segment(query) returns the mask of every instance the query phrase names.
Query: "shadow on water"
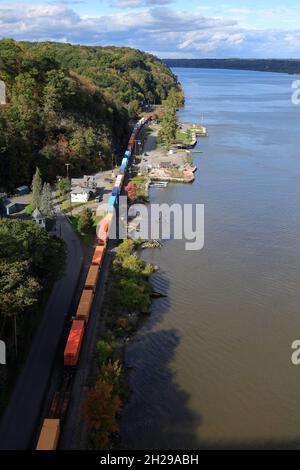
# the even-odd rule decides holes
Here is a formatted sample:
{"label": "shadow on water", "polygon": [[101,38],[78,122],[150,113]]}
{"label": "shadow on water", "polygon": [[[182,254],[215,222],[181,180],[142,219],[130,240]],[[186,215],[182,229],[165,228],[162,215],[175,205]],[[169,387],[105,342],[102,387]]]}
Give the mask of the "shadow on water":
{"label": "shadow on water", "polygon": [[[176,448],[180,449],[195,448],[199,445],[196,438],[196,429],[201,423],[201,418],[188,410],[188,394],[176,384],[176,378],[171,368],[171,364],[180,341],[180,334],[174,329],[160,330],[158,325],[165,314],[170,308],[170,302],[168,297],[152,300],[151,315],[144,322],[131,343],[126,348],[125,359],[127,367],[132,367],[129,383],[131,392],[129,400],[124,408],[120,422],[121,449],[155,449],[162,448],[167,449]],[[167,296],[169,289],[169,280],[160,272],[152,276],[151,281],[154,290]]]}
{"label": "shadow on water", "polygon": [[135,366],[130,382],[132,394],[128,403],[125,407],[121,420],[120,429],[123,449],[169,449],[173,448],[180,449],[190,449],[197,448],[199,444],[196,438],[196,429],[201,423],[201,418],[188,410],[188,395],[182,390],[178,386],[170,365],[180,341],[178,333],[174,330],[168,330],[142,334],[138,341],[134,341],[128,348],[126,355],[127,363]]}
{"label": "shadow on water", "polygon": [[258,450],[300,450],[300,440],[259,440],[247,441],[231,440],[209,441],[201,440],[201,426],[203,422],[203,416],[189,408],[190,396],[176,382],[176,375],[172,369],[172,362],[180,342],[180,337],[177,331],[173,329],[158,331],[148,331],[143,330],[139,335],[128,347],[126,353],[126,364],[133,367],[130,381],[131,395],[128,402],[124,408],[120,422],[121,443],[118,450]]}
{"label": "shadow on water", "polygon": [[204,412],[193,409],[190,404],[190,395],[178,384],[174,364],[176,354],[182,338],[178,330],[172,328],[162,329],[161,323],[165,315],[172,309],[171,300],[168,296],[170,286],[170,282],[164,273],[160,271],[150,278],[154,290],[167,296],[152,301],[151,314],[142,324],[140,329],[126,349],[125,360],[127,367],[132,368],[130,375],[129,382],[131,393],[129,400],[125,406],[120,421],[121,449],[168,450],[218,450],[295,449],[300,450],[300,435],[299,439],[241,440],[211,440],[201,439],[201,427],[204,421]]}

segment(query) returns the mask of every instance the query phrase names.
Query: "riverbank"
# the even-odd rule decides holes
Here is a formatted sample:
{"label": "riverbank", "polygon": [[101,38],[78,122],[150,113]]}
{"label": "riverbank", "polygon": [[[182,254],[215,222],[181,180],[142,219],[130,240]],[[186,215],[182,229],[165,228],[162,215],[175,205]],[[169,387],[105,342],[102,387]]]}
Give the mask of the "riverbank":
{"label": "riverbank", "polygon": [[191,151],[172,148],[169,152],[166,148],[159,145],[158,140],[159,125],[154,123],[151,127],[151,131],[147,137],[145,144],[144,151],[139,164],[139,173],[147,177],[150,181],[161,181],[177,183],[192,183],[195,178],[194,174],[197,168],[193,164]]}
{"label": "riverbank", "polygon": [[[118,419],[124,404],[128,402],[130,393],[128,385],[129,381],[130,368],[125,363],[125,347],[131,340],[138,329],[140,323],[149,312],[152,297],[159,298],[160,292],[153,292],[150,282],[150,276],[158,269],[151,264],[143,261],[138,252],[139,248],[161,248],[159,241],[144,244],[142,240],[125,240],[114,249],[112,254],[113,258],[109,272],[103,308],[103,312],[96,344],[92,368],[85,399],[82,408],[86,426],[88,430],[86,443],[82,443],[82,447],[90,449],[109,448],[117,448],[121,446],[118,433]],[[145,157],[156,158],[161,169],[165,171],[163,177],[171,181],[182,182],[193,181],[195,168],[192,164],[190,152],[174,151],[166,155],[166,151],[159,149],[158,153],[152,154],[151,145],[155,153],[157,149],[157,128],[148,131],[145,140],[144,156],[140,159],[136,158],[136,167],[138,171],[138,175],[132,177],[132,181],[136,188],[136,200],[145,203],[149,202],[148,191],[150,181],[156,177],[148,171],[143,173],[140,169],[145,162]],[[167,166],[164,159],[172,157],[172,161]]]}
{"label": "riverbank", "polygon": [[[125,364],[125,348],[131,341],[139,328],[140,323],[148,316],[150,311],[151,299],[161,297],[160,292],[154,291],[150,282],[150,277],[159,268],[141,260],[139,249],[153,249],[161,248],[160,242],[156,241],[143,243],[142,239],[134,241],[129,239],[124,241],[114,249],[112,254],[113,258],[110,268],[105,290],[106,292],[95,350],[93,363],[85,399],[82,409],[87,429],[86,442],[81,444],[83,448],[93,449],[106,448],[120,448],[122,444],[119,439],[118,428],[118,420],[124,405],[128,402],[130,395],[129,382],[131,367]],[[179,174],[178,178],[167,176],[166,172],[163,177],[182,182],[187,182],[188,169],[194,173],[189,152],[177,152],[168,155],[175,158],[172,164],[181,168],[182,174],[176,166],[172,167],[173,174]],[[142,158],[137,163],[138,175],[131,178],[137,189],[136,196],[138,201],[148,203],[149,199],[148,189],[152,174],[143,174],[140,170],[144,162]],[[152,130],[146,134],[144,154],[152,158],[157,158],[160,164],[164,163],[165,152],[153,153],[149,150],[154,141],[157,130]],[[153,150],[157,150],[156,143]]]}
{"label": "riverbank", "polygon": [[85,422],[88,430],[86,442],[81,444],[83,449],[113,448],[118,446],[118,417],[129,396],[128,383],[128,369],[124,365],[124,348],[137,330],[139,322],[149,313],[152,291],[149,281],[149,277],[155,270],[152,265],[141,260],[137,253],[141,245],[141,241],[124,240],[114,251],[113,258],[109,270],[103,307],[103,314],[99,326],[93,364],[92,364],[88,387],[82,409]]}

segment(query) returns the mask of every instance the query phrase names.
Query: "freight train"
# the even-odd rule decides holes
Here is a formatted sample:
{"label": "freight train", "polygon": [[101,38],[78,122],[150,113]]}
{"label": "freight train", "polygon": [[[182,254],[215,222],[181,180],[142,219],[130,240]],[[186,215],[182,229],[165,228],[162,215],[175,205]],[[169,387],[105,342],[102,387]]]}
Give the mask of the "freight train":
{"label": "freight train", "polygon": [[75,318],[72,323],[64,351],[64,378],[63,385],[60,391],[56,393],[53,400],[48,418],[44,419],[37,445],[36,450],[57,450],[62,424],[70,398],[70,386],[80,357],[80,353],[93,302],[96,289],[108,243],[110,228],[113,222],[114,210],[118,205],[118,198],[122,191],[126,173],[131,162],[131,158],[134,152],[137,137],[143,128],[150,119],[143,118],[138,121],[133,130],[129,140],[127,149],[122,160],[107,207],[107,213],[100,223],[97,232],[97,236],[98,244],[95,249],[78,306]]}

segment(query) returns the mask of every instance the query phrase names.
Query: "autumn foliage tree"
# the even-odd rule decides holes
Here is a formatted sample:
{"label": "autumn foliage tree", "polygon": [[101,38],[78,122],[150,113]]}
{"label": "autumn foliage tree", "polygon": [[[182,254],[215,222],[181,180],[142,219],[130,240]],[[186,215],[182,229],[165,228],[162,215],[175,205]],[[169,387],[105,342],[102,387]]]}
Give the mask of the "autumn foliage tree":
{"label": "autumn foliage tree", "polygon": [[137,189],[135,184],[134,184],[131,180],[125,188],[126,194],[127,192],[128,199],[132,202],[134,202],[137,198]]}
{"label": "autumn foliage tree", "polygon": [[121,401],[119,396],[114,394],[114,388],[113,384],[108,383],[101,379],[99,379],[94,386],[88,390],[83,406],[83,413],[87,427],[92,431],[95,445],[103,448],[108,444],[110,435],[118,430],[116,415],[121,405]]}

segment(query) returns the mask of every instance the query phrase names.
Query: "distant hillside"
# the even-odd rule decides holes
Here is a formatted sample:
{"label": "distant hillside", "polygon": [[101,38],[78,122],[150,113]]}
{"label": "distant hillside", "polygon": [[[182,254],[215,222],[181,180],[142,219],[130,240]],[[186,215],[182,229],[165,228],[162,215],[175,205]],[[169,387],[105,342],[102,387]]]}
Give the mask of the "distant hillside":
{"label": "distant hillside", "polygon": [[163,62],[170,67],[199,68],[222,69],[247,70],[269,72],[273,72],[295,74],[300,74],[300,59],[164,59]]}
{"label": "distant hillside", "polygon": [[161,104],[172,88],[182,93],[176,78],[166,65],[153,56],[131,48],[74,46],[60,43],[30,43],[4,39],[0,41],[0,79],[6,83],[7,106],[0,106],[0,191],[13,189],[17,184],[30,183],[37,164],[40,168],[44,179],[49,181],[54,180],[55,176],[65,174],[65,163],[69,161],[72,176],[99,170],[111,164],[112,150],[119,151],[125,143],[128,136],[128,121],[138,116],[144,104],[151,103]]}

